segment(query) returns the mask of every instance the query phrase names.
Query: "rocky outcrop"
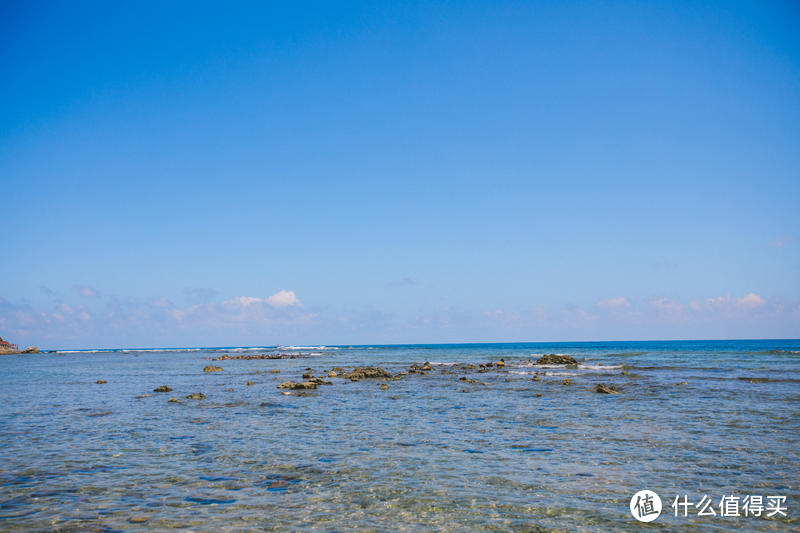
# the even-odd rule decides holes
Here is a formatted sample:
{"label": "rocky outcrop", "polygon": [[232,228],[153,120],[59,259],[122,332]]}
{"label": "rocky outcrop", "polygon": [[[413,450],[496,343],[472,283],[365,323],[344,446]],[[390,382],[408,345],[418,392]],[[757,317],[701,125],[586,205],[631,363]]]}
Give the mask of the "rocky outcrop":
{"label": "rocky outcrop", "polygon": [[193,393],[188,395],[184,398],[198,400],[202,400],[206,398],[206,396],[202,393]]}
{"label": "rocky outcrop", "polygon": [[171,392],[172,390],[173,389],[166,385],[158,387],[152,391],[155,392],[160,392],[158,393],[165,392]]}
{"label": "rocky outcrop", "polygon": [[40,353],[38,347],[34,346],[30,346],[22,351],[21,353],[26,354],[36,354]]}
{"label": "rocky outcrop", "polygon": [[205,367],[204,367],[203,371],[207,373],[210,372],[220,372],[224,370],[222,368],[217,366],[210,365]]}
{"label": "rocky outcrop", "polygon": [[391,379],[392,375],[385,370],[379,367],[356,367],[351,372],[343,374],[344,377],[353,381],[359,381],[363,379]]}
{"label": "rocky outcrop", "polygon": [[572,357],[568,355],[562,354],[546,354],[539,358],[534,364],[541,365],[577,365],[578,361]]}
{"label": "rocky outcrop", "polygon": [[305,382],[296,382],[288,381],[280,384],[277,388],[282,389],[299,390],[303,390],[316,389],[318,385],[316,382],[307,381]]}
{"label": "rocky outcrop", "polygon": [[599,384],[595,387],[594,391],[598,393],[609,394],[619,394],[622,392],[613,385]]}

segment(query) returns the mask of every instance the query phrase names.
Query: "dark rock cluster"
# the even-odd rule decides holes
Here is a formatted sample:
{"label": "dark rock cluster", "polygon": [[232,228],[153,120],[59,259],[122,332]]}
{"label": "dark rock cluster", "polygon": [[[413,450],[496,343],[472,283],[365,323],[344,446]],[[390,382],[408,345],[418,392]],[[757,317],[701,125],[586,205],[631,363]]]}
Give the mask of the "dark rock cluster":
{"label": "dark rock cluster", "polygon": [[572,357],[568,355],[562,354],[547,354],[540,357],[534,364],[541,365],[577,365],[578,361]]}

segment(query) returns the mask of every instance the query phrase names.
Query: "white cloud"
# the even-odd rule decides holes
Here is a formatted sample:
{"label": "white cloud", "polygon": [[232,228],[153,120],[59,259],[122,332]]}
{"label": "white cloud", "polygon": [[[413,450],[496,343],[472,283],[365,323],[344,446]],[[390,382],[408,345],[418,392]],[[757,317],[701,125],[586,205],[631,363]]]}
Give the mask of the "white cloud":
{"label": "white cloud", "polygon": [[709,306],[714,307],[721,307],[727,305],[731,300],[730,296],[720,296],[713,298],[708,298],[706,302]]}
{"label": "white cloud", "polygon": [[750,293],[745,296],[737,299],[737,304],[741,307],[750,308],[754,308],[759,307],[765,304],[767,302],[762,297],[754,293]]}
{"label": "white cloud", "polygon": [[[738,316],[744,311],[760,308],[766,304],[766,300],[757,294],[750,293],[742,297],[735,298],[728,295],[709,298],[703,301],[695,300],[689,306],[694,312],[701,313],[721,313],[726,316],[731,317]],[[779,304],[775,303],[773,306],[773,311],[779,311]]]}
{"label": "white cloud", "polygon": [[614,310],[618,310],[627,308],[631,307],[631,304],[627,298],[623,297],[614,298],[600,301],[597,304],[598,307],[610,309]]}
{"label": "white cloud", "polygon": [[729,307],[731,300],[730,296],[717,296],[719,297],[708,298],[704,301],[694,300],[689,304],[689,308],[693,311],[698,313],[723,309]]}
{"label": "white cloud", "polygon": [[674,317],[680,316],[683,311],[683,306],[667,298],[662,297],[658,299],[651,301],[651,305],[657,309],[661,314]]}
{"label": "white cloud", "polygon": [[73,290],[83,297],[92,298],[97,298],[98,294],[96,290],[88,286],[84,285],[79,285],[75,284],[77,285],[73,285]]}
{"label": "white cloud", "polygon": [[255,304],[263,302],[262,298],[243,296],[239,296],[222,302],[222,305],[233,307],[244,307]]}
{"label": "white cloud", "polygon": [[296,297],[293,291],[282,290],[265,299],[267,304],[273,307],[286,307],[300,304],[300,300]]}
{"label": "white cloud", "polygon": [[151,299],[148,303],[151,307],[158,308],[169,308],[173,305],[164,297],[160,297],[162,298]]}
{"label": "white cloud", "polygon": [[293,291],[282,290],[266,298],[262,298],[246,296],[240,296],[223,301],[221,305],[232,308],[243,308],[265,304],[271,307],[278,308],[300,305],[300,301]]}

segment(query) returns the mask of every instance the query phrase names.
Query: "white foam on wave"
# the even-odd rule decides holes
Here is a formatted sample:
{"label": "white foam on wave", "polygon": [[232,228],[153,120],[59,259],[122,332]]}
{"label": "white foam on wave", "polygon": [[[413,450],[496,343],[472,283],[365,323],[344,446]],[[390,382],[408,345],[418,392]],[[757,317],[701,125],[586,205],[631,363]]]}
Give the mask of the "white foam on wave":
{"label": "white foam on wave", "polygon": [[623,368],[623,365],[598,365],[580,364],[578,368],[581,369],[603,371],[619,370]]}
{"label": "white foam on wave", "polygon": [[159,349],[128,349],[118,350],[119,353],[136,353],[145,352],[149,353],[164,352],[194,352],[206,350],[202,348],[161,348]]}
{"label": "white foam on wave", "polygon": [[[582,370],[603,372],[604,371],[614,371],[622,369],[623,365],[612,365],[590,364],[578,363],[577,368],[572,370]],[[529,362],[525,362],[513,366],[529,368],[552,369],[563,369],[566,365],[557,365],[537,364]]]}
{"label": "white foam on wave", "polygon": [[334,347],[330,347],[323,345],[318,346],[280,346],[276,348],[279,350],[337,350],[340,348]]}
{"label": "white foam on wave", "polygon": [[[550,376],[577,376],[581,373],[572,371],[573,372],[553,372],[549,371],[547,372],[539,373],[539,375]],[[507,373],[512,374],[530,376],[537,374],[537,372],[529,371],[510,371]]]}

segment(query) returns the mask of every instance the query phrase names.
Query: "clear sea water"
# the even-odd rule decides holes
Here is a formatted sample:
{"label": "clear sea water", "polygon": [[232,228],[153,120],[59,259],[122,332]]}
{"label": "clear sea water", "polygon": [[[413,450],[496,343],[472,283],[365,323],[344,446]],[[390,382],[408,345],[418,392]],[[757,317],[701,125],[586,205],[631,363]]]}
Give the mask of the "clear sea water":
{"label": "clear sea water", "polygon": [[[800,341],[758,341],[639,342],[228,348],[200,349],[87,351],[0,356],[0,531],[158,531],[180,529],[199,531],[617,531],[647,529],[663,531],[800,531]],[[675,517],[671,504],[677,493],[697,502],[706,494],[717,506],[722,495],[785,495],[788,516],[759,517]],[[285,395],[276,386],[286,380],[299,381],[306,367],[318,376],[334,367],[379,366],[394,374],[429,360],[434,370],[389,382],[385,391],[375,379],[352,382],[336,377],[314,391]],[[639,524],[629,512],[630,497],[640,489],[651,489],[663,498],[663,514],[652,524]],[[582,362],[577,368],[537,368],[530,363],[544,353],[565,353]],[[295,359],[209,361],[213,356],[264,353],[296,354]],[[451,363],[494,363],[503,357],[506,367],[479,373]],[[622,394],[608,395],[592,391],[599,382],[617,386]],[[223,372],[203,373],[209,363],[223,367]],[[204,392],[205,400],[188,400],[186,394]],[[153,393],[159,385],[170,385],[171,393]]]}

